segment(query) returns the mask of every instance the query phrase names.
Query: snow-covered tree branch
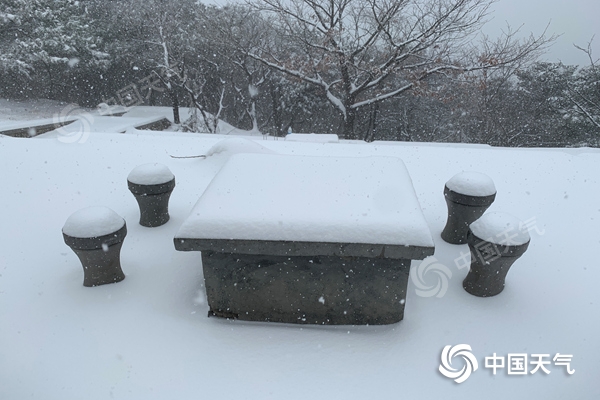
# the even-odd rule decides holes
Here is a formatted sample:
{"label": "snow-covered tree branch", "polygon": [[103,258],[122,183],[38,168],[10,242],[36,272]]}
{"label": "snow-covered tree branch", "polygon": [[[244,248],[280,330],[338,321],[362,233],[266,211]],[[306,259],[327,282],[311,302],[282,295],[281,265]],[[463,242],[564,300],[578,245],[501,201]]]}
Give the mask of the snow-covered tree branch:
{"label": "snow-covered tree branch", "polygon": [[432,75],[449,71],[456,73],[494,68],[529,60],[539,53],[552,39],[546,39],[543,35],[519,42],[511,31],[498,41],[492,42],[484,38],[482,46],[477,47],[471,44],[478,29],[482,26],[492,1],[482,0],[343,0],[253,0],[252,7],[270,20],[276,36],[286,38],[284,47],[272,42],[261,43],[247,55],[267,66],[290,76],[321,88],[322,94],[342,115],[344,121],[343,136],[353,138],[357,112],[361,107],[384,101],[411,90]]}

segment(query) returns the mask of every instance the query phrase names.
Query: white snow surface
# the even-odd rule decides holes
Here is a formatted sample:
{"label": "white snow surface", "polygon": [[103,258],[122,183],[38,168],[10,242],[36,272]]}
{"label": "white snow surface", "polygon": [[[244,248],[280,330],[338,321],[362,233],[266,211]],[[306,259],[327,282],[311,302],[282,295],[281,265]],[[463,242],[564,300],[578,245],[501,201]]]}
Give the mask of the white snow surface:
{"label": "white snow surface", "polygon": [[297,133],[291,133],[285,136],[285,141],[308,142],[333,143],[339,142],[339,137],[335,134],[319,134],[311,133],[307,134]]}
{"label": "white snow surface", "polygon": [[497,192],[493,180],[487,175],[479,172],[471,171],[463,171],[453,176],[451,179],[446,182],[446,186],[451,190],[458,193],[474,196],[489,196]]}
{"label": "white snow surface", "polygon": [[122,228],[126,221],[110,208],[102,206],[92,206],[78,210],[68,217],[63,227],[62,231],[69,236],[80,238],[89,238],[101,236],[113,233]]}
{"label": "white snow surface", "polygon": [[[172,107],[164,107],[137,106],[128,108],[118,105],[109,106],[103,103],[94,109],[83,108],[78,105],[49,100],[37,100],[15,101],[0,99],[0,131],[69,121],[73,122],[59,129],[47,132],[37,138],[52,139],[57,138],[66,143],[80,143],[86,140],[90,132],[118,132],[122,133],[139,132],[133,129],[166,118],[173,123]],[[263,136],[259,131],[248,131],[236,128],[221,119],[217,127],[218,134],[225,136]],[[180,106],[179,110],[182,122],[192,115],[193,109]],[[126,112],[123,116],[119,117],[112,114]]]}
{"label": "white snow surface", "polygon": [[166,183],[170,181],[175,177],[166,165],[158,163],[146,163],[136,167],[128,174],[127,180],[133,183],[141,185],[153,185]]}
{"label": "white snow surface", "polygon": [[229,156],[240,153],[249,153],[270,154],[274,153],[273,151],[252,140],[240,137],[234,137],[221,140],[210,148],[206,154],[207,158],[217,154],[221,154]]}
{"label": "white snow surface", "polygon": [[[136,106],[130,109],[122,117],[136,118],[161,117],[166,118],[173,123],[173,115],[171,107]],[[250,130],[249,131],[237,128],[223,120],[219,120],[217,128],[217,134],[227,136],[262,136],[262,132]],[[189,117],[193,115],[193,108],[181,107],[180,106],[179,111],[181,121],[186,121]]]}
{"label": "white snow surface", "polygon": [[399,158],[387,157],[328,157],[246,154],[239,154],[231,157],[211,182],[176,236],[180,238],[260,240],[281,241],[390,244],[397,245],[433,246],[433,241],[415,194],[410,177],[403,162]]}
{"label": "white snow surface", "polygon": [[[22,121],[43,120],[47,119],[51,121],[55,115],[60,115],[62,110],[69,106],[67,103],[51,100],[42,99],[34,100],[16,101],[12,100],[0,99],[0,129],[4,124],[8,125],[12,121]],[[85,112],[85,109],[80,109],[79,112]]]}
{"label": "white snow surface", "polygon": [[488,212],[469,226],[471,230],[478,238],[500,245],[521,245],[526,243],[530,240],[530,236],[528,230],[524,228],[523,222],[516,217],[506,212]]}
{"label": "white snow surface", "polygon": [[[0,136],[0,185],[3,189],[0,237],[0,399],[99,399],[153,400],[202,398],[263,400],[348,399],[475,399],[485,394],[486,399],[600,399],[598,376],[600,321],[600,268],[596,268],[600,226],[600,149],[510,149],[468,144],[370,143],[341,141],[337,144],[305,143],[257,139],[259,144],[279,154],[327,157],[389,156],[403,159],[437,248],[432,258],[412,262],[403,321],[389,326],[315,326],[260,323],[209,318],[199,252],[176,252],[172,240],[194,205],[227,158],[221,157],[174,159],[168,155],[205,154],[223,136],[187,134],[177,132],[121,134],[110,132],[91,133],[85,142],[66,143],[56,139],[20,139]],[[439,237],[448,215],[442,190],[446,181],[457,172],[475,169],[493,177],[499,195],[489,210],[517,214],[530,229],[532,240],[528,250],[511,268],[502,294],[489,298],[478,298],[465,292],[461,284],[469,269],[458,261],[469,258],[468,245],[448,245]],[[90,288],[83,287],[83,270],[77,256],[64,243],[60,229],[73,211],[98,203],[112,209],[128,221],[128,235],[123,244],[120,261],[127,278],[119,283]],[[133,167],[151,161],[166,164],[179,180],[169,204],[170,222],[154,229],[139,226],[139,207],[127,187],[126,178]],[[445,345],[469,344],[480,367],[460,385],[438,373]],[[494,375],[484,362],[495,353],[505,357],[510,353],[547,355],[549,374],[508,375],[505,367]],[[551,361],[556,353],[572,355],[573,376]],[[423,295],[423,286],[433,289],[438,285],[446,290],[441,297]],[[465,366],[463,356],[450,360],[457,371]],[[417,287],[418,269],[424,279]],[[268,176],[271,171],[254,171]]]}

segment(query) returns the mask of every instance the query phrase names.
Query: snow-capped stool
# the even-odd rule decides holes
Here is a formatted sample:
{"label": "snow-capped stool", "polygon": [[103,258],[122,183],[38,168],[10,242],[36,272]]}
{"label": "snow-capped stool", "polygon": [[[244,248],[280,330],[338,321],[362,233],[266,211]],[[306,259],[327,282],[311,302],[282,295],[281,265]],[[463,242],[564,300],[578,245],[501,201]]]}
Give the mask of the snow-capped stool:
{"label": "snow-capped stool", "polygon": [[165,224],[170,218],[168,211],[168,205],[171,194],[175,186],[175,177],[165,165],[156,163],[150,163],[138,166],[132,170],[128,176],[128,187],[134,196],[138,203],[140,211],[140,225],[148,227],[156,227]]}
{"label": "snow-capped stool", "polygon": [[488,213],[470,225],[468,236],[468,244],[471,251],[471,263],[469,272],[463,283],[464,289],[471,294],[481,297],[495,296],[503,291],[505,284],[505,278],[510,268],[516,260],[524,254],[530,244],[530,236],[527,229],[523,229],[523,225],[517,218],[505,213]]}
{"label": "snow-capped stool", "polygon": [[491,178],[484,174],[477,172],[461,172],[450,179],[445,185],[444,194],[448,209],[448,217],[446,225],[440,236],[447,242],[453,244],[462,244],[467,243],[467,234],[470,224],[482,216],[496,198],[496,191],[495,186]]}
{"label": "snow-capped stool", "polygon": [[125,278],[120,262],[120,251],[127,232],[125,220],[109,208],[105,207],[88,207],[73,213],[67,220],[62,230],[64,241],[75,253],[81,261],[84,272],[84,280],[83,285],[89,287],[118,282]]}
{"label": "snow-capped stool", "polygon": [[320,157],[255,154],[238,154],[232,156],[215,176],[174,238],[175,249],[182,251],[201,251],[205,283],[210,315],[244,320],[312,324],[391,324],[403,319],[411,259],[422,259],[434,253],[433,240],[414,191],[408,171],[400,159],[389,157]]}

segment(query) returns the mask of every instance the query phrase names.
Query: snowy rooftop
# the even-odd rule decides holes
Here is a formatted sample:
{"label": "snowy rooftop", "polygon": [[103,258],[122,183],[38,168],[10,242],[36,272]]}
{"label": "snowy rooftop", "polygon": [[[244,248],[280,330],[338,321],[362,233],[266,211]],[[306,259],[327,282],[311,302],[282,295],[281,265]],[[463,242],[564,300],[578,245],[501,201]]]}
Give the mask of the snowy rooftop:
{"label": "snowy rooftop", "polygon": [[[208,318],[199,252],[176,252],[172,240],[202,193],[230,156],[224,153],[202,158],[173,159],[169,156],[205,155],[221,136],[130,132],[123,134],[93,132],[83,140],[68,144],[50,136],[27,139],[0,137],[0,184],[2,188],[0,278],[0,399],[179,399],[198,398],[265,399],[478,398],[600,398],[600,387],[597,383],[600,327],[600,274],[595,257],[600,247],[599,150],[586,149],[507,149],[482,146],[391,143],[309,143],[256,139],[256,143],[279,154],[327,157],[394,157],[404,160],[436,246],[434,257],[412,263],[404,321],[390,326],[304,326],[245,322]],[[446,180],[464,170],[482,172],[493,177],[498,196],[489,211],[505,211],[526,222],[531,234],[531,246],[509,271],[504,292],[493,298],[476,298],[462,290],[467,246],[446,244],[439,236],[447,218],[443,190]],[[120,257],[127,278],[120,283],[91,288],[82,287],[83,274],[77,256],[64,244],[61,229],[69,216],[78,209],[99,205],[109,207],[127,220],[128,232]],[[171,221],[152,229],[138,226],[138,206],[127,188],[127,175],[137,165],[157,162],[168,166],[178,181],[170,202]],[[572,354],[573,375],[566,375],[564,366],[546,365],[550,372],[510,377],[503,368],[495,375],[483,365],[485,356],[511,354]],[[437,372],[444,346],[468,343],[480,366],[464,383],[458,384]],[[452,361],[454,368],[463,368],[464,360],[457,355]],[[271,171],[253,171],[257,176]]]}

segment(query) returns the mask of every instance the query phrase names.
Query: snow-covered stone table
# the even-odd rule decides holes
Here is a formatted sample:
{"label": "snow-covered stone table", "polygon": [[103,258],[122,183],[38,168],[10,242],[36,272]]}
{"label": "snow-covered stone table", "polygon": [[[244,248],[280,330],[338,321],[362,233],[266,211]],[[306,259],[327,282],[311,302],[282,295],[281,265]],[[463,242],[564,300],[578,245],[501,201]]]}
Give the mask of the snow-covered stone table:
{"label": "snow-covered stone table", "polygon": [[434,244],[404,163],[400,159],[387,157],[346,158],[244,154],[238,154],[231,157],[211,182],[174,238],[175,249],[182,251],[201,251],[203,268],[210,315],[248,320],[319,324],[388,324],[403,319],[410,260],[424,258],[434,253]]}

